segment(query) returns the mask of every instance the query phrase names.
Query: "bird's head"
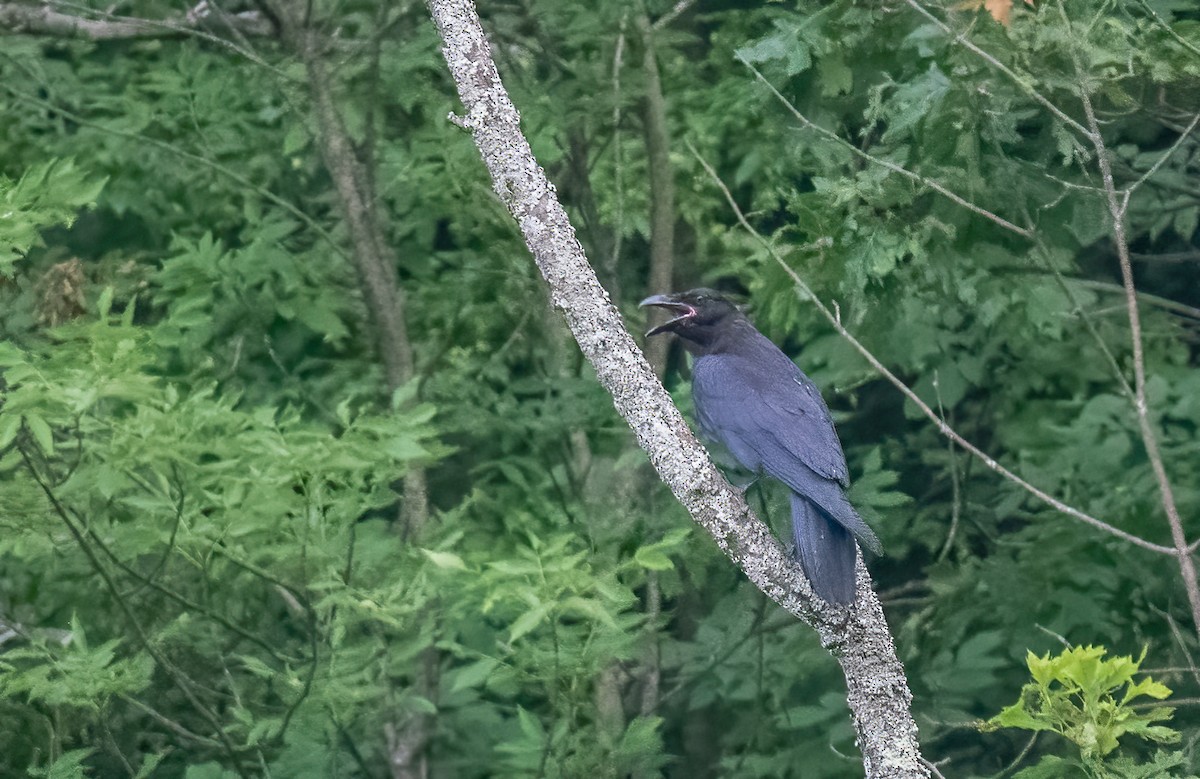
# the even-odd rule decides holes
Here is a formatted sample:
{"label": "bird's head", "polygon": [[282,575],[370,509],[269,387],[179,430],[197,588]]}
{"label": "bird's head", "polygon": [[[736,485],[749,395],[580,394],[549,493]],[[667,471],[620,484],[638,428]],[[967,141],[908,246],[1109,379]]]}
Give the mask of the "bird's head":
{"label": "bird's head", "polygon": [[715,341],[724,326],[742,315],[733,303],[714,290],[702,288],[678,293],[651,296],[640,302],[639,307],[653,306],[665,309],[673,315],[669,320],[649,330],[646,335],[651,336],[672,331],[686,341],[705,347]]}

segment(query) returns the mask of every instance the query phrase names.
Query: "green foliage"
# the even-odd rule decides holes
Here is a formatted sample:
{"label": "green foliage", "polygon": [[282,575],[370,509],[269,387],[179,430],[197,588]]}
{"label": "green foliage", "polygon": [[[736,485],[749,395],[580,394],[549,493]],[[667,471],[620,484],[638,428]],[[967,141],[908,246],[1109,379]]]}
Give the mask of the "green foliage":
{"label": "green foliage", "polygon": [[[337,190],[327,172],[305,71],[288,45],[268,38],[222,44],[209,36],[93,42],[9,34],[0,57],[0,664],[0,775],[364,777],[387,774],[395,738],[425,722],[430,776],[861,776],[840,673],[815,638],[747,585],[660,486],[550,307],[541,281],[465,134],[444,118],[459,107],[422,5],[351,2],[313,4],[314,29],[336,32],[327,51],[338,111],[367,174],[403,289],[416,377],[389,394]],[[1197,364],[1198,134],[1183,134],[1198,105],[1200,18],[1183,0],[1014,4],[1009,27],[957,1],[925,5],[951,34],[908,5],[803,1],[695,4],[654,31],[676,182],[676,285],[709,284],[748,293],[753,318],[827,391],[851,468],[852,498],[879,533],[887,554],[869,562],[906,666],[927,754],[961,776],[1007,776],[1027,740],[960,726],[995,712],[1026,681],[1025,648],[1052,649],[1040,626],[1081,644],[1145,643],[1147,667],[1183,701],[1200,696],[1190,665],[1198,649],[1174,559],[1134,547],[1055,512],[948,441],[818,316],[774,258],[747,235],[684,141],[715,167],[750,221],[853,333],[957,431],[1032,484],[1132,534],[1170,544],[1157,485],[1126,390],[1133,355],[1094,145],[1037,98],[1082,123],[1085,93],[1097,112],[1117,187],[1130,192],[1125,222],[1140,292],[1151,420],[1188,534],[1200,506],[1200,369]],[[613,300],[640,330],[650,233],[641,3],[480,3],[499,66],[528,132]],[[1178,752],[1132,736],[1166,727],[1140,702],[1133,661],[1044,654],[1045,692],[1021,698],[1026,716],[1066,734],[1108,717],[1090,736],[1095,763],[1116,777],[1195,774],[1196,707],[1177,709]],[[1043,736],[1011,770],[1049,778],[1095,769]],[[415,537],[400,525],[405,476],[419,467],[426,475],[432,516]],[[777,491],[748,493],[782,537],[788,525]],[[685,360],[675,352],[666,382],[687,408]],[[160,19],[174,8],[138,1],[120,12]],[[941,185],[974,210],[895,170],[895,165]],[[676,3],[654,0],[645,11],[661,19]],[[980,210],[1032,232],[1031,242]]]}
{"label": "green foliage", "polygon": [[9,276],[12,271],[12,265],[38,243],[39,231],[61,225],[70,227],[80,209],[94,204],[105,184],[104,177],[91,177],[86,169],[81,169],[72,159],[47,162],[33,167],[22,174],[15,182],[0,175],[0,276]]}
{"label": "green foliage", "polygon": [[1054,732],[1072,742],[1079,751],[1079,762],[1045,756],[1037,766],[1025,769],[1018,774],[1021,778],[1068,774],[1070,765],[1081,768],[1091,777],[1125,777],[1162,776],[1166,770],[1184,763],[1184,753],[1158,754],[1147,764],[1140,764],[1128,757],[1113,755],[1123,736],[1131,735],[1160,744],[1174,744],[1180,741],[1179,732],[1159,723],[1172,719],[1172,708],[1161,706],[1146,709],[1133,702],[1141,696],[1163,701],[1171,695],[1171,689],[1149,677],[1134,682],[1146,652],[1136,661],[1129,656],[1105,659],[1106,650],[1102,647],[1087,646],[1067,649],[1055,656],[1028,654],[1026,662],[1034,680],[1022,688],[1020,699],[980,726],[984,733],[1004,728]]}

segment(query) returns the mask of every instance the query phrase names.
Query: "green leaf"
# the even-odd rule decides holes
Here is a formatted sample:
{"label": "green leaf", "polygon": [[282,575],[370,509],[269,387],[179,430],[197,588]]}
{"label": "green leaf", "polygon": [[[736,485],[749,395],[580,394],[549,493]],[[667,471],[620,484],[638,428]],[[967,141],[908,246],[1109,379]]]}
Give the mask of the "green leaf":
{"label": "green leaf", "polygon": [[1121,702],[1123,706],[1134,698],[1145,695],[1160,700],[1165,699],[1171,695],[1171,689],[1162,684],[1148,677],[1135,683],[1130,683]]}
{"label": "green leaf", "polygon": [[[1180,737],[1177,731],[1155,723],[1169,719],[1173,712],[1167,707],[1146,710],[1128,705],[1131,700],[1142,695],[1163,699],[1170,695],[1170,689],[1148,678],[1137,682],[1133,681],[1146,652],[1136,660],[1129,656],[1107,658],[1103,646],[1071,647],[1054,656],[1027,653],[1027,663],[1035,683],[1025,685],[1019,701],[1005,709],[982,726],[984,731],[1002,727],[1014,727],[1036,732],[1050,730],[1061,734],[1077,746],[1084,762],[1103,759],[1117,749],[1123,736],[1132,735],[1160,743],[1175,743]],[[1118,699],[1116,693],[1123,688],[1125,693]]]}
{"label": "green leaf", "polygon": [[414,437],[408,436],[393,436],[380,443],[381,450],[394,460],[399,461],[405,461],[428,457],[430,452]]}
{"label": "green leaf", "polygon": [[54,452],[54,444],[53,435],[50,427],[46,421],[40,416],[33,414],[25,414],[24,421],[35,441],[46,456],[53,456]]}
{"label": "green leaf", "polygon": [[22,417],[13,413],[6,414],[0,413],[0,450],[7,448],[15,439],[21,428]]}
{"label": "green leaf", "polygon": [[0,341],[0,366],[14,366],[24,364],[25,360],[25,353],[16,345],[9,342]]}
{"label": "green leaf", "polygon": [[402,707],[405,711],[418,714],[429,715],[436,715],[438,711],[437,707],[432,701],[425,697],[417,695],[409,695],[404,698]]}
{"label": "green leaf", "polygon": [[106,183],[103,177],[92,177],[77,167],[74,161],[68,159],[45,162],[29,168],[16,183],[0,175],[0,276],[10,275],[12,263],[27,253],[39,240],[40,231],[50,227],[72,225],[79,209],[93,204]]}
{"label": "green leaf", "polygon": [[438,551],[427,549],[421,549],[422,553],[436,566],[443,569],[462,570],[467,570],[467,566],[460,556],[450,552]]}
{"label": "green leaf", "polygon": [[513,643],[533,630],[543,622],[551,612],[552,604],[546,603],[541,603],[528,610],[523,614],[510,626],[509,643]]}
{"label": "green leaf", "polygon": [[1005,727],[1013,727],[1038,732],[1036,731],[1056,730],[1051,724],[1033,715],[1023,701],[1007,707],[994,717],[979,726],[984,732],[990,732]]}
{"label": "green leaf", "polygon": [[135,775],[134,779],[149,779],[157,767],[167,754],[166,752],[159,752],[147,755],[143,760],[140,767]]}
{"label": "green leaf", "polygon": [[106,321],[112,307],[114,292],[114,288],[110,285],[105,287],[100,296],[97,303],[97,314],[100,321]]}
{"label": "green leaf", "polygon": [[1074,777],[1081,779],[1087,776],[1081,765],[1077,762],[1050,755],[1044,755],[1038,763],[1033,766],[1023,769],[1015,774],[1012,779],[1070,779]]}
{"label": "green leaf", "polygon": [[284,138],[282,152],[284,156],[290,156],[299,152],[309,145],[309,133],[303,123],[296,122],[291,124]]}
{"label": "green leaf", "polygon": [[219,763],[213,762],[207,762],[205,763],[193,764],[188,766],[185,773],[185,779],[234,779],[239,775],[231,771],[224,769]]}
{"label": "green leaf", "polygon": [[95,751],[93,748],[71,750],[64,753],[48,767],[43,769],[31,768],[29,772],[31,776],[40,777],[47,779],[85,779],[89,775],[83,766],[83,761]]}
{"label": "green leaf", "polygon": [[846,63],[844,59],[840,54],[832,53],[821,57],[818,64],[822,96],[829,97],[850,93],[853,88],[853,71]]}
{"label": "green leaf", "polygon": [[788,23],[782,20],[776,20],[775,25],[778,31],[761,39],[752,45],[738,49],[736,55],[739,59],[748,63],[764,63],[778,60],[782,62],[785,74],[790,77],[807,70],[813,64],[809,45],[799,34],[802,25]]}
{"label": "green leaf", "polygon": [[518,706],[518,718],[521,731],[527,738],[539,744],[544,744],[547,738],[547,734],[540,720],[528,712],[525,708]]}
{"label": "green leaf", "polygon": [[639,565],[648,570],[663,571],[674,569],[674,565],[671,559],[665,554],[658,549],[652,546],[640,547],[635,553],[634,559]]}
{"label": "green leaf", "polygon": [[462,668],[454,669],[451,673],[450,691],[455,692],[479,686],[494,672],[499,665],[499,661],[492,658],[484,658]]}
{"label": "green leaf", "polygon": [[565,612],[574,612],[585,617],[602,623],[611,628],[616,629],[617,625],[613,615],[599,602],[593,599],[574,596],[563,601],[560,608]]}
{"label": "green leaf", "polygon": [[265,679],[274,679],[278,677],[280,672],[270,667],[259,658],[251,655],[239,655],[238,658],[242,663],[244,668],[260,678]]}

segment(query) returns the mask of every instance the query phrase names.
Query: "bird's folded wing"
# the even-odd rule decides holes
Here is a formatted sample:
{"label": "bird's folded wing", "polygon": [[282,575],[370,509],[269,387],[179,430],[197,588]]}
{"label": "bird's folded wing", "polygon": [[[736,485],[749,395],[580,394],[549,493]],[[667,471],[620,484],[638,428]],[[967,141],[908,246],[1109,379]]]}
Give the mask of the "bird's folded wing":
{"label": "bird's folded wing", "polygon": [[[832,420],[815,386],[789,361],[774,366],[757,364],[752,360],[730,355],[714,355],[698,361],[694,372],[693,387],[699,420],[705,434],[720,439],[746,467],[760,469],[764,460],[795,459],[819,476],[845,486],[849,483],[847,466]],[[747,462],[748,448],[755,450],[752,462]],[[763,375],[773,368],[781,375]],[[784,482],[791,481],[781,475],[776,475]]]}

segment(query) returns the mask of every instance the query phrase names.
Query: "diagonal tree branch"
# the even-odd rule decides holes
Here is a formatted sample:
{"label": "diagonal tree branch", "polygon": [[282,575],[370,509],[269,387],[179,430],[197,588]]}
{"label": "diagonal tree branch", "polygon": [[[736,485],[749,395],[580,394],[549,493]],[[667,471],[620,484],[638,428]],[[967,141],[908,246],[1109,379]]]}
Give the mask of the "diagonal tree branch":
{"label": "diagonal tree branch", "polygon": [[761,521],[751,513],[743,497],[724,480],[686,424],[634,342],[596,278],[549,181],[535,159],[519,127],[519,117],[501,83],[474,5],[470,0],[429,0],[428,5],[443,42],[443,52],[468,115],[454,122],[470,130],[491,175],[495,191],[512,213],[548,285],[552,303],[562,311],[577,342],[658,472],[699,525],[712,535],[720,549],[768,596],[813,627],[846,673],[849,703],[868,779],[930,776],[920,758],[910,709],[911,696],[877,597],[860,559],[857,603],[848,609],[829,606],[815,597],[797,565]]}
{"label": "diagonal tree branch", "polygon": [[96,19],[57,12],[48,4],[16,3],[0,3],[0,29],[18,33],[85,39],[95,41],[185,37],[198,32],[232,30],[247,36],[271,36],[274,32],[272,23],[261,14],[251,11],[234,14],[216,13],[205,3],[201,3],[186,14],[159,20],[124,17]]}

